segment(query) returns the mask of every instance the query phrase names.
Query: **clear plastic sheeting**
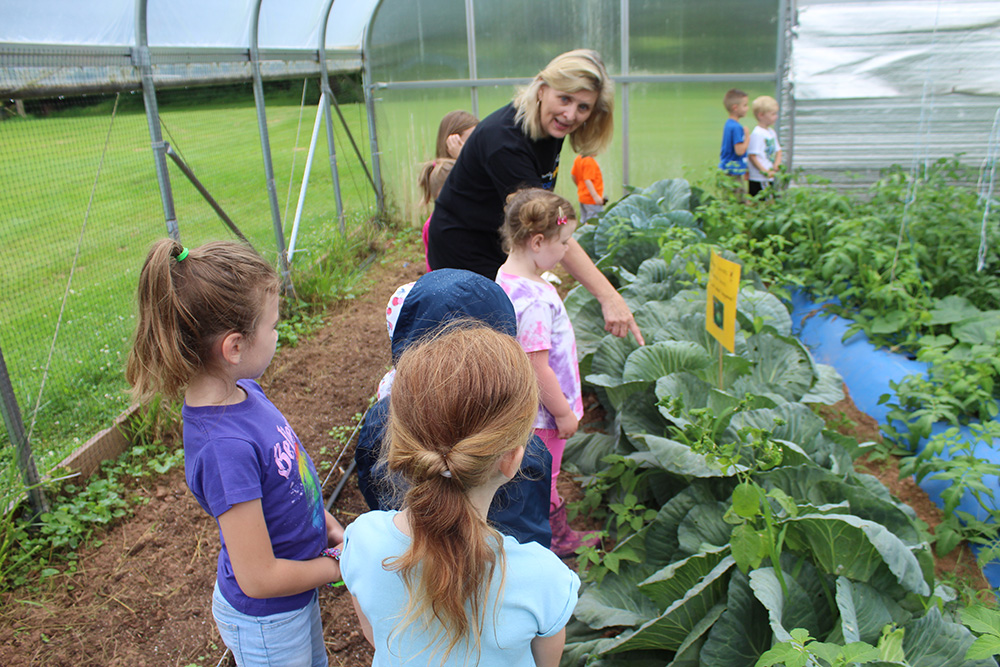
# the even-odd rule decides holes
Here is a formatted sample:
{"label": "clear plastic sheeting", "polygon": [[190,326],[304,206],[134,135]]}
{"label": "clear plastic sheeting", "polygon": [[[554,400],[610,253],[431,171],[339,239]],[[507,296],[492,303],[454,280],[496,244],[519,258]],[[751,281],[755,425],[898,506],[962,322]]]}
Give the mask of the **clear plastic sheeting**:
{"label": "clear plastic sheeting", "polygon": [[[435,133],[442,115],[461,108],[483,118],[510,101],[518,85],[526,83],[556,55],[580,47],[598,50],[616,86],[615,131],[612,143],[598,158],[611,199],[624,195],[624,183],[641,187],[661,178],[705,175],[717,164],[721,130],[727,114],[721,101],[727,89],[738,86],[754,94],[774,94],[777,82],[779,23],[788,0],[553,0],[545,3],[534,0],[382,0],[375,11],[366,44],[367,82],[375,98],[377,146],[387,200],[406,221],[421,225],[430,208],[420,205],[415,176],[420,163],[433,157]],[[578,196],[569,174],[575,155],[566,141],[556,191],[575,202]]]}
{"label": "clear plastic sheeting", "polygon": [[[142,43],[137,20],[135,0],[0,0],[0,96],[15,98],[52,95],[101,93],[135,87],[139,80],[139,54],[133,50]],[[255,0],[147,0],[145,27],[154,84],[159,87],[222,84],[251,80],[250,50],[254,40],[251,33],[258,5]],[[363,37],[377,0],[318,0],[300,0],[291,4],[282,0],[261,0],[257,35],[262,75],[266,78],[293,78],[319,74],[320,35],[325,30],[326,67],[329,72],[360,71]]]}
{"label": "clear plastic sheeting", "polygon": [[[77,46],[135,46],[136,0],[0,0],[0,47],[10,44],[35,44]],[[203,50],[229,47],[246,48],[250,45],[250,28],[256,0],[147,0],[147,16],[150,46],[169,47],[196,47]],[[325,17],[324,12],[329,0],[262,0],[259,44],[262,49],[316,50]],[[364,32],[378,0],[335,0],[330,12],[325,44],[328,49],[360,51]]]}
{"label": "clear plastic sheeting", "polygon": [[469,78],[469,51],[467,43],[465,0],[383,0],[372,17],[368,50],[373,81],[423,81]]}
{"label": "clear plastic sheeting", "polygon": [[789,56],[788,101],[781,109],[781,138],[793,168],[828,178],[840,188],[867,187],[884,168],[959,156],[962,163],[977,165],[984,159],[991,123],[1000,104],[1000,3],[993,0],[882,0],[871,2],[844,0],[798,0]]}
{"label": "clear plastic sheeting", "polygon": [[778,4],[770,0],[684,0],[669,2],[658,0],[633,0],[630,4],[630,73],[662,73],[695,74],[726,72],[772,72],[775,67],[778,12]]}
{"label": "clear plastic sheeting", "polygon": [[921,95],[926,81],[934,94],[1000,95],[1000,4],[994,0],[886,0],[871,2],[811,2],[800,0],[792,69],[795,97],[801,100],[888,97]]}
{"label": "clear plastic sheeting", "polygon": [[135,0],[30,0],[0,0],[0,42],[19,43],[101,46],[133,45],[135,30]]}
{"label": "clear plastic sheeting", "polygon": [[[245,0],[230,0],[211,2],[199,2],[190,0],[166,2],[149,1],[147,7],[148,44],[152,47],[190,47],[231,48],[246,47],[250,42],[250,32],[253,16],[254,4]],[[261,21],[262,43],[266,43],[262,37],[267,24]],[[315,39],[308,43],[311,47],[317,43]],[[262,4],[262,15],[267,5]],[[297,5],[289,3],[290,8]]]}

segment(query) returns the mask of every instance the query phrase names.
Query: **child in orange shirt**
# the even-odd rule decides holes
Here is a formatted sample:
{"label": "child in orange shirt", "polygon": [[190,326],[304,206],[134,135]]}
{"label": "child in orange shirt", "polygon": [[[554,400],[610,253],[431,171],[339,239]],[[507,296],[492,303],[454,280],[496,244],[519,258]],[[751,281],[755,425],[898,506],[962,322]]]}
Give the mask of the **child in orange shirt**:
{"label": "child in orange shirt", "polygon": [[588,219],[596,216],[603,211],[603,207],[607,200],[604,196],[603,180],[601,170],[595,158],[591,156],[578,155],[575,159],[571,172],[571,176],[578,189],[578,198],[580,202],[581,213],[579,221],[582,226]]}

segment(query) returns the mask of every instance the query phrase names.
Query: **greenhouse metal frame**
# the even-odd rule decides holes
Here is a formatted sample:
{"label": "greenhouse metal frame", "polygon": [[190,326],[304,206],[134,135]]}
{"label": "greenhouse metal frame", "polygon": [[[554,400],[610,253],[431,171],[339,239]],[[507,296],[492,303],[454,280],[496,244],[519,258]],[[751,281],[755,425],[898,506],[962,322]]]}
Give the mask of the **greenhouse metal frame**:
{"label": "greenhouse metal frame", "polygon": [[[229,0],[215,4],[185,0],[33,1],[0,0],[0,100],[142,90],[164,223],[170,237],[180,235],[158,110],[156,90],[252,81],[270,215],[279,270],[288,282],[289,266],[270,148],[264,80],[318,78],[338,219],[343,223],[333,112],[339,110],[329,82],[331,74],[362,73],[370,154],[364,157],[350,138],[375,194],[378,211],[408,198],[413,145],[422,150],[431,144],[434,127],[419,127],[410,135],[385,112],[395,101],[400,109],[425,95],[466,106],[478,117],[487,100],[508,100],[513,87],[526,83],[553,55],[582,45],[602,52],[619,93],[612,172],[624,186],[641,185],[665,147],[636,144],[642,137],[636,109],[659,89],[703,84],[766,86],[781,103],[779,134],[790,164],[850,186],[849,173],[873,175],[890,164],[962,154],[973,165],[985,159],[1000,93],[1000,4],[994,0],[876,0],[583,0],[540,4],[523,0],[310,0],[290,4],[269,0]],[[13,442],[30,455],[13,389],[5,369],[0,369],[5,424]]]}

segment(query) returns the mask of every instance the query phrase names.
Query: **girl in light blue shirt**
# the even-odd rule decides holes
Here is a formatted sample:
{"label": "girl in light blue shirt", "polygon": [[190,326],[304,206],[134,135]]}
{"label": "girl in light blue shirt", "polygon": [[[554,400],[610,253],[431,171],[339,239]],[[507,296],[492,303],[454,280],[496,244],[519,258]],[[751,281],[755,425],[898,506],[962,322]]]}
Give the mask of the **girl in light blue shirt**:
{"label": "girl in light blue shirt", "polygon": [[398,361],[391,398],[386,459],[390,472],[406,477],[410,485],[400,512],[370,512],[359,517],[346,530],[341,569],[367,640],[375,647],[374,665],[489,665],[556,667],[565,642],[565,626],[575,606],[580,582],[577,576],[550,551],[534,543],[520,544],[489,526],[486,515],[497,490],[517,473],[537,411],[539,390],[531,364],[515,338],[484,326],[459,321],[423,343],[409,348]]}

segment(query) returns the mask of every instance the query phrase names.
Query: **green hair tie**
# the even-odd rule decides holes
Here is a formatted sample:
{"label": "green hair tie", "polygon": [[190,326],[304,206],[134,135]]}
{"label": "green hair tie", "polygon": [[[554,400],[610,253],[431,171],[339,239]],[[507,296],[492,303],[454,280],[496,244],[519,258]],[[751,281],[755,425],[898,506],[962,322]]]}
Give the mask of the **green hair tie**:
{"label": "green hair tie", "polygon": [[186,259],[189,253],[189,249],[185,247],[184,247],[181,253],[178,254],[176,258],[177,262],[181,262],[185,259]]}

